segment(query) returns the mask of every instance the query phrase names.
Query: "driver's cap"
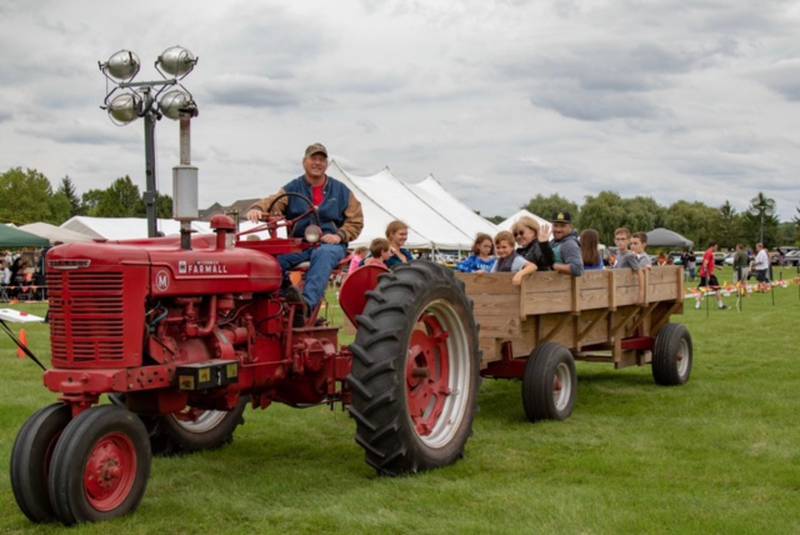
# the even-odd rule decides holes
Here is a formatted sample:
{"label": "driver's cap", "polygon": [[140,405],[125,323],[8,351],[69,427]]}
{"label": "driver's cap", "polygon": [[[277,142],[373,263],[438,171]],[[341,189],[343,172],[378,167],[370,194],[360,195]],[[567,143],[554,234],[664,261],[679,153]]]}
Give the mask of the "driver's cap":
{"label": "driver's cap", "polygon": [[327,150],[323,144],[319,143],[315,143],[308,146],[305,152],[305,157],[307,158],[316,154],[323,154],[327,159],[328,155]]}

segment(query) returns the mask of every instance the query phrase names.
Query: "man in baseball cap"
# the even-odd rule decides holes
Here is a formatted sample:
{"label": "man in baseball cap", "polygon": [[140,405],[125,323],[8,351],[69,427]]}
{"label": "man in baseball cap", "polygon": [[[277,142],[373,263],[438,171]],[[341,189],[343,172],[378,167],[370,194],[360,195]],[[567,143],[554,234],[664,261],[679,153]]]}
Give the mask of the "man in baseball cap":
{"label": "man in baseball cap", "polygon": [[583,263],[580,245],[577,234],[573,228],[571,212],[565,211],[558,211],[553,214],[551,221],[553,225],[553,238],[551,245],[555,259],[553,269],[558,272],[575,276],[580,276],[583,272]]}
{"label": "man in baseball cap", "polygon": [[[317,307],[323,298],[331,272],[346,255],[347,243],[357,238],[363,227],[363,214],[360,202],[345,184],[327,175],[328,155],[326,147],[320,143],[313,143],[306,148],[302,162],[304,174],[292,180],[275,194],[252,205],[247,213],[247,219],[252,222],[258,222],[264,217],[269,206],[277,199],[269,215],[284,215],[286,219],[294,219],[308,212],[311,207],[298,195],[277,198],[285,193],[298,194],[311,201],[318,215],[322,230],[319,247],[308,249],[302,252],[277,256],[284,273],[284,287],[288,297],[302,305],[296,314],[296,326],[302,326],[311,311]],[[307,260],[310,264],[305,280],[301,301],[297,290],[291,286],[288,275],[290,270]],[[310,214],[295,223],[292,229],[292,237],[303,239],[306,229],[313,219]]]}

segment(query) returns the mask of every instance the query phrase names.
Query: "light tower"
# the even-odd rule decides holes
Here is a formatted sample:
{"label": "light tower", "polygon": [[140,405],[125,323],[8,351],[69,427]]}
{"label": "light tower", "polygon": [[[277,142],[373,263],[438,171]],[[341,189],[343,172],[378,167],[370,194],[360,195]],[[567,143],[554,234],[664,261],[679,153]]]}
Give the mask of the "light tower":
{"label": "light tower", "polygon": [[191,163],[190,122],[199,113],[191,93],[180,83],[194,68],[198,60],[190,51],[180,46],[173,46],[165,50],[156,60],[154,65],[162,80],[136,82],[132,81],[139,72],[141,64],[138,56],[130,50],[121,50],[111,55],[105,63],[98,62],[99,69],[107,80],[103,109],[107,111],[113,123],[120,125],[128,124],[140,117],[144,118],[145,134],[145,153],[146,189],[144,195],[148,226],[148,237],[157,236],[156,202],[157,198],[155,152],[155,123],[163,116],[180,121],[180,163],[173,168],[173,217],[181,222],[181,243],[184,248],[190,248],[190,222],[198,217],[198,170]]}

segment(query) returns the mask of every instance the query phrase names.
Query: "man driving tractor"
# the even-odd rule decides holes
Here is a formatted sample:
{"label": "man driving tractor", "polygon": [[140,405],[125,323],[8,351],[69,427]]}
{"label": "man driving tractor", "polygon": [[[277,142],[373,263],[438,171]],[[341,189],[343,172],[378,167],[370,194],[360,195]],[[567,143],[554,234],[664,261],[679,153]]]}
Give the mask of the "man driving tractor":
{"label": "man driving tractor", "polygon": [[[295,323],[301,325],[305,323],[305,316],[316,308],[323,298],[331,273],[346,255],[347,243],[357,238],[363,227],[363,216],[361,204],[345,184],[327,175],[328,156],[327,149],[320,143],[315,143],[307,147],[302,163],[305,173],[289,182],[275,194],[252,205],[247,213],[247,220],[256,223],[267,215],[282,215],[290,220],[303,216],[311,209],[304,200],[297,196],[285,196],[285,194],[299,194],[312,201],[318,215],[322,233],[319,247],[297,253],[281,255],[277,258],[283,271],[285,288],[290,299],[301,300],[299,293],[291,285],[288,275],[289,271],[304,262],[310,262],[302,294],[302,302],[306,307]],[[292,237],[303,237],[306,229],[315,220],[310,216],[299,219],[293,226]]]}

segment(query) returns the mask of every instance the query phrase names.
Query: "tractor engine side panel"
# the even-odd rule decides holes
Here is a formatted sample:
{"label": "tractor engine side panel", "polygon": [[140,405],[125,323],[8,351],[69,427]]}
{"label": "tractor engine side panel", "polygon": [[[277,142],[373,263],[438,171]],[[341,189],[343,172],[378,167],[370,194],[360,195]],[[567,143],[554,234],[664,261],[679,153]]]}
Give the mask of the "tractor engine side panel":
{"label": "tractor engine side panel", "polygon": [[280,288],[282,271],[276,259],[270,255],[257,251],[233,248],[224,249],[178,250],[153,250],[150,255],[152,264],[151,281],[151,297],[157,299],[168,297],[209,295],[220,294],[271,293]]}

